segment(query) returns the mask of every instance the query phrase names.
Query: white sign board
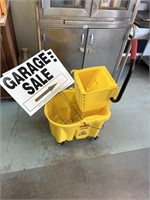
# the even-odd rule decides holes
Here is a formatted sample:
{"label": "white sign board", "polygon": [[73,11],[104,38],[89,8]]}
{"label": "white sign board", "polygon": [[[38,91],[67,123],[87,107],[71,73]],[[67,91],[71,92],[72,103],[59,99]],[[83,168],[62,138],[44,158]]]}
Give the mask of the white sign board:
{"label": "white sign board", "polygon": [[56,56],[52,50],[45,51],[43,50],[25,62],[18,66],[4,73],[0,80],[0,84],[18,103],[27,113],[31,116],[36,112],[47,102],[59,92],[70,86],[70,85],[74,83],[73,79],[59,60]]}

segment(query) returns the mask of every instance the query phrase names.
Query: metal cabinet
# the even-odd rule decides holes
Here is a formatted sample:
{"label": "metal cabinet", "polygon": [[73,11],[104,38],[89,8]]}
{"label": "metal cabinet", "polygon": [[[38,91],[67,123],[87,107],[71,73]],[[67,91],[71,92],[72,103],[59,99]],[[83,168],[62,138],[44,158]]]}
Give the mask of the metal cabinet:
{"label": "metal cabinet", "polygon": [[37,0],[37,7],[38,15],[39,41],[39,46],[43,49],[47,50],[47,49],[51,48],[55,53],[69,72],[73,69],[77,69],[82,68],[93,66],[105,65],[113,76],[121,72],[121,68],[119,66],[121,62],[121,58],[125,48],[132,25],[134,19],[139,5],[141,0]]}
{"label": "metal cabinet", "polygon": [[68,70],[69,72],[73,69],[78,69],[84,67],[103,65],[107,66],[108,69],[112,74],[114,69],[119,55],[126,32],[126,29],[114,29],[112,33],[112,29],[94,29],[72,28],[67,28],[44,28],[44,37],[43,48],[47,50],[47,49],[51,48],[56,54],[63,64]]}

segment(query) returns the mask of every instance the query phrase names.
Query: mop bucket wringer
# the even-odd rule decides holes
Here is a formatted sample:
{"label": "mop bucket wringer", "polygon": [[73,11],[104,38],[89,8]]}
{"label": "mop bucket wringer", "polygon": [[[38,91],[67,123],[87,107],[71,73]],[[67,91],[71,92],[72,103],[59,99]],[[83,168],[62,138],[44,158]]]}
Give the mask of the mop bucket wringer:
{"label": "mop bucket wringer", "polygon": [[75,138],[78,139],[82,139],[88,137],[92,138],[97,139],[99,133],[104,123],[109,119],[111,114],[110,109],[111,104],[119,102],[122,96],[131,77],[132,73],[134,69],[136,56],[137,46],[137,39],[132,39],[131,59],[130,66],[129,70],[120,90],[117,84],[104,66],[94,67],[78,70],[73,70],[74,74],[75,86],[67,90],[62,91],[55,96],[49,101],[45,104],[44,111],[45,115],[48,120],[50,128],[51,133],[59,144],[63,144],[67,141],[71,141]]}
{"label": "mop bucket wringer", "polygon": [[111,97],[116,98],[119,92],[119,88],[118,86],[110,74],[105,66],[98,66],[94,67],[95,66],[92,67],[79,70],[71,70],[74,74],[75,86],[74,85],[76,99],[78,103],[80,110],[88,115],[89,112],[100,109],[106,106],[110,107],[111,103],[110,99]]}

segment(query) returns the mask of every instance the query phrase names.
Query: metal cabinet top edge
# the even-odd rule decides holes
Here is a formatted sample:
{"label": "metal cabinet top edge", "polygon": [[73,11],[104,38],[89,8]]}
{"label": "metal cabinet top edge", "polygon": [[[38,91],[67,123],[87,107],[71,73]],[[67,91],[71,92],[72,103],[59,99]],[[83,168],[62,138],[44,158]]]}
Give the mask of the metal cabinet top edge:
{"label": "metal cabinet top edge", "polygon": [[[79,16],[75,14],[74,16],[74,12],[72,8],[71,10],[69,7],[68,11],[69,15],[67,13],[59,12],[55,14],[56,13],[52,11],[52,14],[50,14],[51,12],[50,11],[48,12],[43,13],[43,11],[42,4],[43,0],[36,0],[36,6],[38,7],[39,17],[40,20],[50,20],[48,19],[55,20],[91,20],[91,21],[98,20],[105,21],[110,20],[110,18],[114,20],[112,21],[131,21],[133,17],[134,13],[134,9],[135,10],[137,5],[140,0],[132,0],[132,10],[105,10],[101,9],[99,13],[95,11],[95,12],[89,14],[89,17],[88,15],[86,16],[81,14],[80,16]],[[55,9],[61,10],[64,8],[57,8]],[[50,2],[50,0],[47,0],[47,2]],[[92,2],[95,2],[91,0],[89,0]],[[133,1],[134,3],[134,8],[133,5]],[[92,4],[91,5],[92,7]]]}

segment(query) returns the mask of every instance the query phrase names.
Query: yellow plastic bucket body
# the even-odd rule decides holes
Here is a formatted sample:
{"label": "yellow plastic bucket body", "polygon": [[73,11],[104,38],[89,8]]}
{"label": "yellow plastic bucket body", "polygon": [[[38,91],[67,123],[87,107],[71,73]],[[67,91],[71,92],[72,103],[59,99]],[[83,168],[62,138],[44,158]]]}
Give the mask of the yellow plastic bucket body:
{"label": "yellow plastic bucket body", "polygon": [[105,66],[95,66],[97,67],[93,67],[77,70],[73,70],[74,74],[75,86],[75,93],[77,101],[81,111],[83,112],[87,112],[87,111],[100,109],[111,103],[110,100],[111,97],[116,98],[118,94],[119,90],[118,86]]}
{"label": "yellow plastic bucket body", "polygon": [[83,117],[84,116],[80,116],[81,112],[78,106],[75,96],[75,90],[73,89],[69,89],[59,93],[54,97],[46,104],[45,103],[44,111],[45,115],[48,120],[51,134],[52,134],[58,143],[60,143],[64,141],[72,141],[74,137],[77,139],[82,139],[88,137],[96,137],[99,133],[101,127],[102,127],[103,123],[109,119],[111,114],[109,110],[109,107],[104,107],[103,109],[95,111],[95,115]]}

